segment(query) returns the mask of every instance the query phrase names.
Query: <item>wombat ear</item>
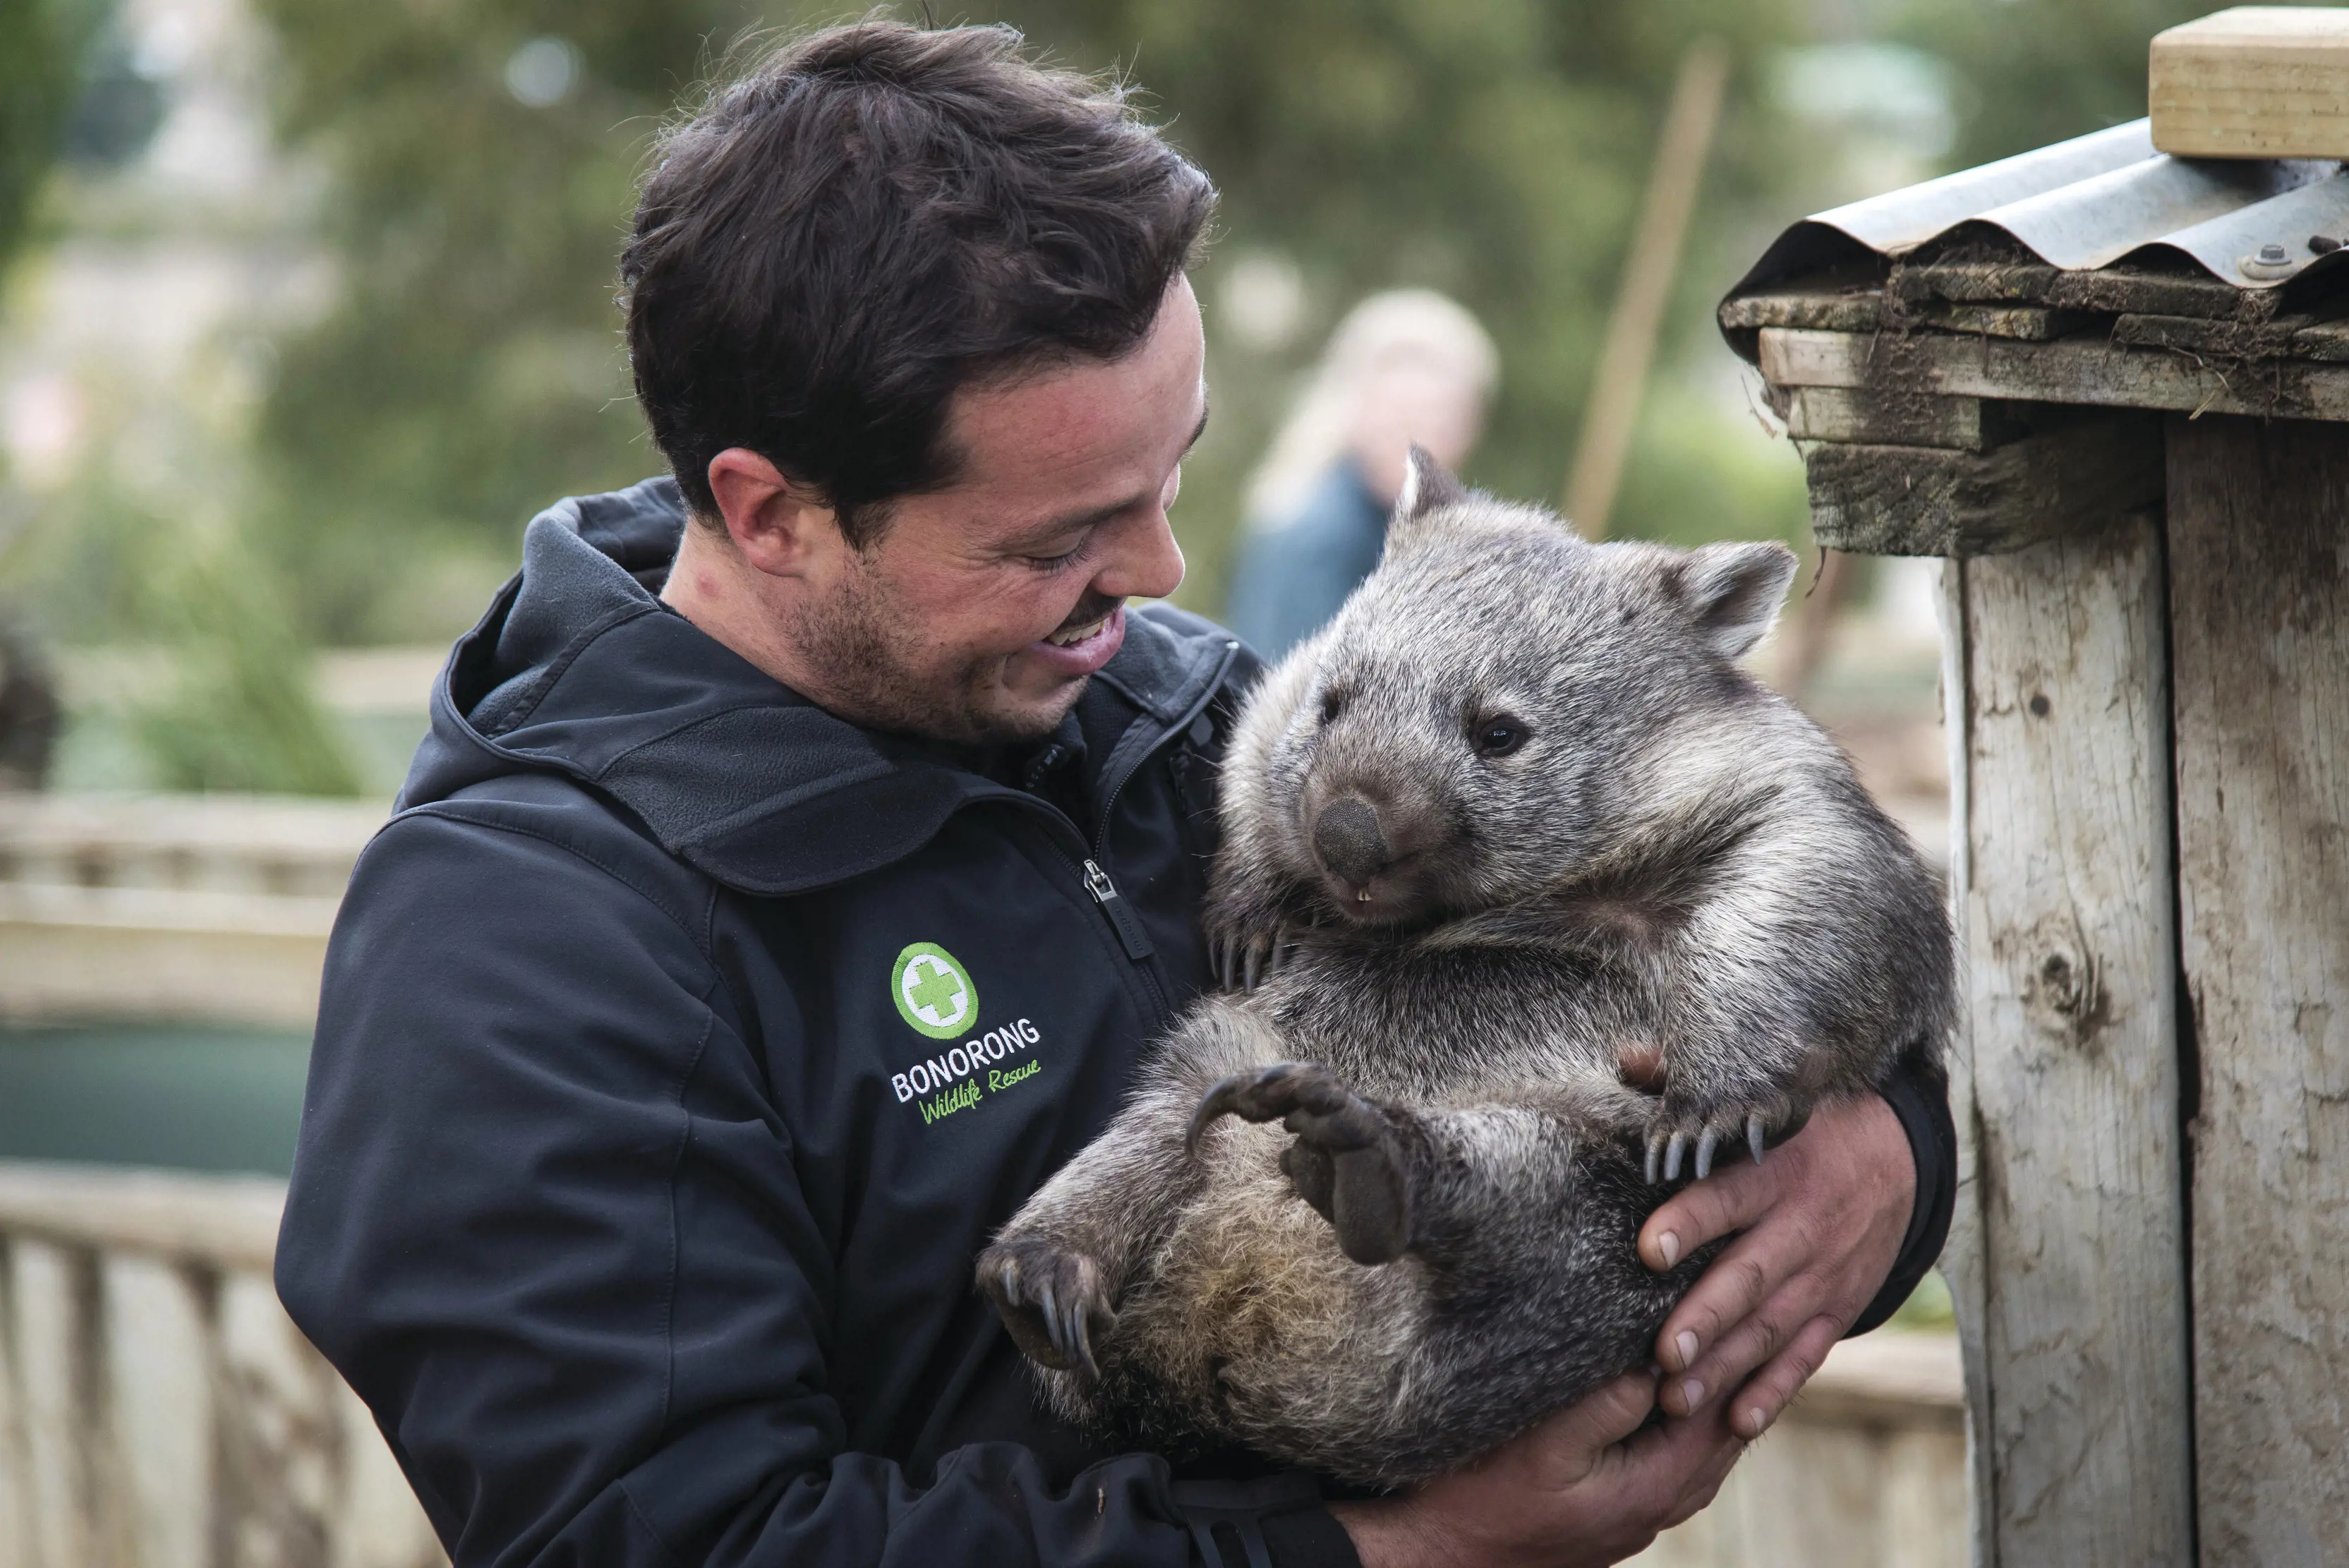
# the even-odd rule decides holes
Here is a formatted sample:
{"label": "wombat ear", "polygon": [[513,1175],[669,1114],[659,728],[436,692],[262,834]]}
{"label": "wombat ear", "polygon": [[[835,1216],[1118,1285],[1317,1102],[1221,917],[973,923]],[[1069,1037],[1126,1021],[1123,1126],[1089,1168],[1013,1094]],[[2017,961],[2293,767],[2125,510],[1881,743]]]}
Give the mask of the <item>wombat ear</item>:
{"label": "wombat ear", "polygon": [[1388,546],[1411,544],[1427,531],[1421,525],[1433,515],[1469,500],[1466,488],[1424,448],[1414,444],[1409,450],[1403,483],[1393,510],[1387,534]]}
{"label": "wombat ear", "polygon": [[1797,557],[1783,545],[1773,543],[1727,543],[1705,545],[1689,552],[1680,575],[1681,585],[1702,636],[1724,657],[1735,659],[1749,651],[1773,626],[1798,566]]}

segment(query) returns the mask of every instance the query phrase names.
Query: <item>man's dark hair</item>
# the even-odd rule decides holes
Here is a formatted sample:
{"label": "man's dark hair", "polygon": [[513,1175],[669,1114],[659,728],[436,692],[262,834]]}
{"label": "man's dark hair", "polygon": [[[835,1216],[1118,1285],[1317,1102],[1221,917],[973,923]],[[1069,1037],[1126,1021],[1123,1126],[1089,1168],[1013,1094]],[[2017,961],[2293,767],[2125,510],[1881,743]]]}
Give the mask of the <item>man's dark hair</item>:
{"label": "man's dark hair", "polygon": [[1112,360],[1140,347],[1211,214],[1216,194],[1208,180],[1136,117],[1121,86],[1034,64],[1007,26],[924,29],[871,19],[805,35],[773,50],[667,134],[655,152],[621,266],[636,389],[653,434],[698,516],[718,515],[706,472],[715,454],[735,445],[759,452],[833,506],[851,544],[869,544],[891,498],[952,483],[959,458],[944,436],[948,400],[961,386],[1076,358]]}

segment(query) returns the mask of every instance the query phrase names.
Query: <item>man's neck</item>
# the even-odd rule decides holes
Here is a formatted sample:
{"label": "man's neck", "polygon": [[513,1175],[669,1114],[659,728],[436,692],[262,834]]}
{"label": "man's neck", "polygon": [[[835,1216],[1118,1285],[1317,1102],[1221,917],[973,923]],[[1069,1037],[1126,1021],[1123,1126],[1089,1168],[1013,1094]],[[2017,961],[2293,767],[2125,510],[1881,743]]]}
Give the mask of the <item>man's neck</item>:
{"label": "man's neck", "polygon": [[821,693],[811,690],[811,679],[791,641],[780,629],[780,616],[752,570],[740,558],[722,534],[697,519],[688,521],[659,598],[698,629],[784,686],[823,705]]}

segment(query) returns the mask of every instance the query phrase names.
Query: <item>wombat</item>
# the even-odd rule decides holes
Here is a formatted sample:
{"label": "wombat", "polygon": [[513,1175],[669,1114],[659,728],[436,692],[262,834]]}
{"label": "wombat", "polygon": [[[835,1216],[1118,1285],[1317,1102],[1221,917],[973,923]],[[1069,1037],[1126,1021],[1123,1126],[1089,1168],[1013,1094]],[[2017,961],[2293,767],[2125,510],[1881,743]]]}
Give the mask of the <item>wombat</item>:
{"label": "wombat", "polygon": [[1470,493],[1418,452],[1380,566],[1332,622],[1264,680],[1238,720],[1222,789],[1224,832],[1206,915],[1232,992],[1203,998],[1175,1025],[1118,1118],[1030,1199],[978,1260],[978,1277],[1062,1414],[1108,1437],[1181,1456],[1237,1447],[1360,1485],[1402,1486],[1456,1467],[1651,1356],[1653,1337],[1711,1251],[1657,1276],[1637,1260],[1636,1232],[1688,1163],[1701,1178],[1724,1146],[1759,1159],[1824,1100],[1879,1086],[1905,1054],[1937,1073],[1954,995],[1952,942],[1933,877],[1826,735],[1735,663],[1769,628],[1796,566],[1781,545],[1586,544],[1548,514]]}

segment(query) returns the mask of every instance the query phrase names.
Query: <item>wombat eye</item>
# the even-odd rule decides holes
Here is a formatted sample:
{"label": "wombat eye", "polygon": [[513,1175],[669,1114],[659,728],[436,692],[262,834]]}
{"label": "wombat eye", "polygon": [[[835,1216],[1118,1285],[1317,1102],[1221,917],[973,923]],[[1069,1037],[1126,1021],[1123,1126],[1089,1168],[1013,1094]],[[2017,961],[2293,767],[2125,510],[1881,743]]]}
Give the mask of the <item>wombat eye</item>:
{"label": "wombat eye", "polygon": [[1483,722],[1475,731],[1475,744],[1479,754],[1488,757],[1505,756],[1517,750],[1523,743],[1528,732],[1526,724],[1512,717],[1503,716]]}
{"label": "wombat eye", "polygon": [[1320,704],[1320,721],[1325,725],[1334,721],[1343,706],[1343,698],[1341,693],[1333,689],[1325,692]]}

